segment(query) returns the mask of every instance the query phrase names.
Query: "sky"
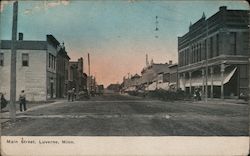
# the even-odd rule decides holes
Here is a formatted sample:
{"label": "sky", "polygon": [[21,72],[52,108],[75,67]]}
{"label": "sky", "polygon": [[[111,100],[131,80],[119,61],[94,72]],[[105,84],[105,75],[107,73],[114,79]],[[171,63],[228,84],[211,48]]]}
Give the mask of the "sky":
{"label": "sky", "polygon": [[[227,6],[228,9],[241,9],[248,10],[249,8],[247,1],[205,1],[199,0],[193,1],[189,0],[185,1],[155,0],[108,0],[104,1],[96,0],[86,0],[82,1],[78,0],[33,1],[25,0],[19,0],[18,16],[18,32],[24,33],[24,40],[46,40],[46,34],[52,34],[59,42],[64,43],[72,62],[83,56],[84,60],[84,72],[88,73],[87,69],[87,54],[90,53],[91,65],[91,74],[95,76],[98,83],[106,86],[111,83],[121,83],[124,76],[139,74],[145,65],[145,57],[147,53],[150,60],[153,59],[154,63],[165,63],[172,59],[174,63],[177,63],[177,37],[183,35],[188,32],[190,22],[194,23],[201,18],[204,11],[207,18],[211,16],[218,11],[220,6]],[[0,39],[11,39],[12,15],[12,1],[2,1],[0,9]],[[155,32],[156,24],[156,16],[158,16],[158,26],[159,30]]]}

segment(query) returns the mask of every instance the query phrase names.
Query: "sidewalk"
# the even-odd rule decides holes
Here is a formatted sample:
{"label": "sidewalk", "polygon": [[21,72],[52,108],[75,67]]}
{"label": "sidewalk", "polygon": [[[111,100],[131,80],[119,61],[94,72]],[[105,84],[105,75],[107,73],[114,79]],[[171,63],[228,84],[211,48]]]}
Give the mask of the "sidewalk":
{"label": "sidewalk", "polygon": [[[50,100],[42,102],[27,102],[26,106],[27,108],[27,110],[22,112],[20,112],[19,107],[19,103],[16,103],[16,116],[18,116],[20,114],[41,108],[51,106],[51,105],[60,103],[65,101],[67,100],[61,99],[52,99],[54,100]],[[8,107],[10,105],[7,105],[7,108],[6,106],[5,108],[1,110],[1,124],[10,120],[9,107]]]}
{"label": "sidewalk", "polygon": [[[245,101],[241,99],[222,99],[216,98],[212,99],[208,98],[207,103],[208,104],[226,104],[224,105],[229,104],[233,104],[238,105],[242,104],[247,105],[249,104],[248,101]],[[191,101],[194,103],[205,103],[205,101],[203,100],[199,101]]]}

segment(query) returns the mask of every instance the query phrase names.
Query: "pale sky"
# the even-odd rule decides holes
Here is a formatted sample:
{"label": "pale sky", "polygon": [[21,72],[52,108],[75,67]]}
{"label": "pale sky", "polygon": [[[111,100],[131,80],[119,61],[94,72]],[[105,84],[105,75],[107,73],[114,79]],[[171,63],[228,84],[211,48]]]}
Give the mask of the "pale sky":
{"label": "pale sky", "polygon": [[[86,1],[75,0],[69,1],[65,0],[55,1],[24,1],[19,1],[18,32],[24,33],[24,40],[46,40],[46,34],[52,34],[60,42],[64,42],[69,55],[73,61],[80,57],[84,58],[85,73],[88,73],[87,68],[87,53],[90,53],[91,61],[91,74],[95,75],[98,83],[106,86],[111,83],[121,82],[123,77],[129,73],[131,74],[140,73],[141,69],[145,66],[145,55],[148,54],[150,59],[153,58],[155,63],[165,63],[171,60],[177,63],[177,36],[182,36],[187,32],[190,22],[194,23],[201,18],[203,11],[208,18],[218,11],[220,6],[226,6],[230,9],[250,9],[246,1],[173,1],[128,0]],[[1,1],[0,30],[0,39],[11,39],[12,15],[12,2]],[[155,31],[155,17],[158,16],[158,25],[159,31]],[[156,35],[160,37],[155,38]]]}

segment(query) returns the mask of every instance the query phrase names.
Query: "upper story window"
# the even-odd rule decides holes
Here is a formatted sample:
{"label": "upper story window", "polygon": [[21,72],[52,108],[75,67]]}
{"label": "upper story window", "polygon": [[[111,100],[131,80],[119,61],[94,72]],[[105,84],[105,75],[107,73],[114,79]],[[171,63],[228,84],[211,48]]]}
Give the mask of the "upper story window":
{"label": "upper story window", "polygon": [[51,54],[49,54],[49,69],[51,66]]}
{"label": "upper story window", "polygon": [[56,57],[49,53],[49,68],[54,69],[56,69]]}
{"label": "upper story window", "polygon": [[29,66],[29,54],[25,53],[23,54],[22,55],[22,66]]}
{"label": "upper story window", "polygon": [[0,66],[4,66],[4,54],[2,53],[0,53]]}

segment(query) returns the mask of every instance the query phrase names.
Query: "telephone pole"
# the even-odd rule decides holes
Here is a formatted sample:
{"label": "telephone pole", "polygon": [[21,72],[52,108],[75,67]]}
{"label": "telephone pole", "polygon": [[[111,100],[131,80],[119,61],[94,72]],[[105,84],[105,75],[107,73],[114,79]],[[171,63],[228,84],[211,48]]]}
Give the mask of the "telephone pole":
{"label": "telephone pole", "polygon": [[13,14],[12,29],[12,33],[11,50],[11,67],[10,78],[11,76],[10,83],[10,107],[9,105],[10,112],[10,116],[13,121],[15,121],[16,117],[16,104],[15,106],[16,100],[16,47],[17,31],[17,27],[18,9],[18,1],[15,1],[13,4]]}
{"label": "telephone pole", "polygon": [[87,81],[89,88],[88,86],[88,91],[90,95],[92,88],[92,78],[90,74],[90,56],[88,52],[88,78],[87,76],[88,81],[88,83]]}
{"label": "telephone pole", "polygon": [[90,77],[90,56],[88,52],[88,73]]}
{"label": "telephone pole", "polygon": [[205,69],[205,75],[206,73],[205,82],[205,103],[209,102],[208,101],[208,21],[206,18],[206,57],[205,64],[206,62]]}

